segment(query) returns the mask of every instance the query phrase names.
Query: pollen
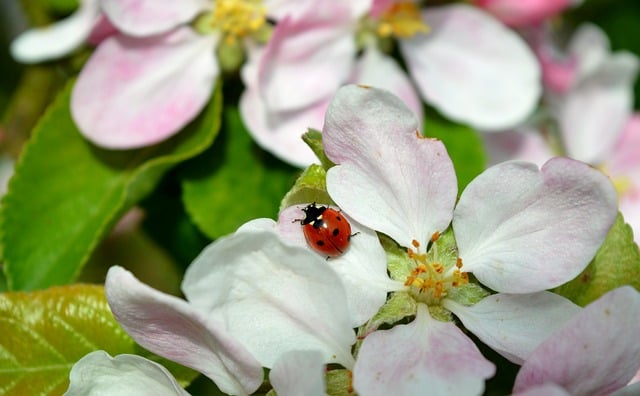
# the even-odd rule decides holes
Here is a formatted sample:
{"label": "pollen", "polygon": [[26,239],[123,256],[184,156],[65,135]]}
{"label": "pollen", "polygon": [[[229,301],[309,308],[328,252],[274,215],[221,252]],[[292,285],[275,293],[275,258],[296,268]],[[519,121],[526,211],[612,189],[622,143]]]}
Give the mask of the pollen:
{"label": "pollen", "polygon": [[[457,288],[465,285],[469,283],[469,277],[467,272],[462,271],[463,263],[461,258],[457,258],[455,264],[452,263],[446,266],[439,260],[437,252],[438,246],[434,244],[430,253],[420,253],[411,248],[407,249],[408,257],[416,263],[415,267],[407,277],[404,283],[405,286],[409,287],[409,291],[417,301],[423,302],[429,305],[434,305],[439,304],[440,300],[446,297],[451,288]],[[434,234],[435,240],[437,240],[439,235]],[[417,248],[416,244],[412,244]]]}
{"label": "pollen", "polygon": [[418,34],[425,34],[429,32],[429,28],[422,20],[418,6],[414,3],[409,1],[395,3],[380,16],[377,28],[377,34],[384,38],[392,36],[399,38],[408,38]]}
{"label": "pollen", "polygon": [[262,3],[262,0],[216,0],[215,7],[211,16],[211,26],[216,29],[222,32],[224,38],[227,43],[232,44],[237,40],[255,33],[265,25],[266,21],[266,10]]}

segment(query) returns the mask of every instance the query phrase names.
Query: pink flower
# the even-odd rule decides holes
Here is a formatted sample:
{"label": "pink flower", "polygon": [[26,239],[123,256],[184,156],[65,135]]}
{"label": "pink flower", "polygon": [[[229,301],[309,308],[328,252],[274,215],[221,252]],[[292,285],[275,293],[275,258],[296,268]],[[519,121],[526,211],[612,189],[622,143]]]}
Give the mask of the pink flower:
{"label": "pink flower", "polygon": [[524,363],[517,376],[514,387],[514,395],[632,395],[640,392],[640,384],[626,386],[640,368],[640,345],[637,341],[637,337],[640,332],[640,293],[631,287],[625,286],[608,293],[589,305],[569,320],[550,337],[538,346]]}
{"label": "pink flower", "polygon": [[[261,2],[221,0],[184,0],[179,2],[138,0],[102,0],[102,6],[111,21],[122,33],[108,38],[98,47],[81,72],[74,88],[71,103],[73,117],[84,136],[97,145],[108,148],[121,149],[141,147],[159,142],[175,134],[197,115],[208,101],[220,71],[215,51],[221,43],[242,43],[265,25],[268,14]],[[196,18],[197,33],[189,24]],[[265,1],[265,5],[278,2]]]}
{"label": "pink flower", "polygon": [[487,11],[509,26],[518,27],[537,25],[559,14],[569,7],[573,6],[582,0],[570,0],[474,0],[473,3]]}
{"label": "pink flower", "polygon": [[[449,311],[486,344],[516,363],[522,363],[534,349],[579,308],[567,300],[545,290],[569,281],[585,268],[603,241],[616,215],[615,191],[606,177],[583,163],[565,158],[550,159],[540,170],[534,164],[512,161],[491,167],[469,184],[458,200],[455,172],[442,142],[420,136],[416,117],[398,98],[385,91],[366,87],[348,86],[340,89],[328,109],[323,130],[325,153],[336,165],[327,172],[327,191],[344,212],[363,225],[386,235],[408,250],[407,271],[393,275],[406,288],[396,293],[408,293],[417,303],[417,318],[409,324],[369,334],[361,346],[354,370],[354,384],[356,391],[368,394],[388,394],[399,389],[408,392],[428,386],[455,394],[482,392],[484,379],[493,375],[494,366],[483,358],[470,340],[452,323],[443,323],[431,317],[429,308]],[[458,289],[466,286],[467,273],[472,273],[478,281],[497,292],[471,306],[457,299]],[[455,263],[444,267],[432,244],[451,225],[457,247]]]}
{"label": "pink flower", "polygon": [[[241,100],[241,111],[250,131],[261,145],[286,161],[303,166],[313,161],[313,154],[298,138],[309,127],[320,129],[325,111],[336,88],[347,83],[360,83],[386,88],[400,97],[420,116],[421,104],[417,95],[452,119],[486,129],[498,129],[517,124],[532,111],[540,95],[539,68],[532,53],[518,36],[488,15],[476,8],[465,5],[434,6],[421,11],[412,2],[374,1],[368,10],[359,3],[328,1],[279,22],[265,50],[250,58],[242,78],[247,88]],[[397,38],[400,51],[405,59],[413,84],[397,63],[378,49],[376,41]],[[364,52],[361,58],[356,57],[359,49]]]}

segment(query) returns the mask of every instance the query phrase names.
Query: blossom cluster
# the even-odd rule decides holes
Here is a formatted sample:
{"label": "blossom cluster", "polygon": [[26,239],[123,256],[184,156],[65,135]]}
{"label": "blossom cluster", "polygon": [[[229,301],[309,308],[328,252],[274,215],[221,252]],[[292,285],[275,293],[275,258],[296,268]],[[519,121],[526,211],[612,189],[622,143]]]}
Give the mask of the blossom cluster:
{"label": "blossom cluster", "polygon": [[[65,226],[85,234],[67,243],[89,246],[69,268],[77,273],[116,218],[139,203],[157,198],[153,193],[163,176],[187,191],[193,170],[210,157],[219,126],[233,123],[233,112],[256,144],[300,176],[273,219],[255,216],[227,235],[217,233],[184,271],[179,297],[148,285],[132,268],[110,261],[104,285],[109,315],[147,355],[115,354],[96,348],[72,365],[66,395],[107,394],[188,395],[189,388],[164,360],[199,372],[225,394],[317,395],[334,394],[385,395],[480,395],[507,364],[518,367],[508,390],[515,395],[626,395],[640,392],[640,296],[635,279],[619,280],[621,274],[640,272],[640,115],[633,113],[633,86],[638,70],[638,57],[625,51],[612,52],[606,34],[590,23],[580,26],[564,45],[553,19],[582,3],[576,0],[521,1],[487,0],[423,2],[408,0],[79,0],[77,10],[59,22],[23,33],[11,44],[12,57],[27,64],[64,58],[83,48],[92,48],[57,113],[47,116],[32,145],[48,143],[61,124],[81,143],[53,158],[87,158],[107,175],[98,187],[70,183],[48,190],[61,193],[32,211],[56,207],[65,193],[78,195],[75,202],[96,200],[98,190],[118,203],[87,205],[101,216]],[[16,202],[34,195],[31,180],[21,196],[17,187],[29,174],[50,175],[29,146],[19,164],[0,212],[0,268],[9,274],[27,254],[21,245],[16,255],[7,254],[7,240],[23,231],[9,228]],[[433,137],[426,125],[432,114],[474,134],[489,160],[469,183],[462,183],[453,147]],[[629,255],[615,258],[626,263],[596,266],[598,279],[612,278],[583,306],[561,289],[577,279],[588,283],[603,247]],[[186,154],[170,145],[216,103],[215,92],[226,97],[201,130],[210,134]],[[212,173],[216,175],[234,161],[245,162],[224,152]],[[229,184],[243,184],[243,174],[232,168]],[[235,199],[260,200],[263,190]],[[67,257],[51,245],[45,255]],[[331,229],[332,221],[348,222],[349,227]],[[171,175],[164,174],[173,165],[184,166]]]}
{"label": "blossom cluster", "polygon": [[[514,385],[514,393],[549,391],[585,394],[608,392],[624,387],[640,368],[636,336],[639,329],[640,293],[629,287],[618,288],[584,309],[548,290],[572,279],[585,268],[603,241],[616,216],[616,193],[607,176],[585,164],[568,158],[552,158],[540,170],[534,164],[511,160],[489,168],[468,185],[458,200],[455,172],[442,142],[421,136],[415,114],[399,99],[386,90],[352,85],[340,89],[328,108],[323,130],[325,154],[336,164],[326,172],[327,191],[356,231],[347,250],[339,257],[326,259],[308,246],[299,223],[304,205],[295,205],[283,210],[278,220],[258,219],[248,222],[231,235],[213,242],[188,268],[181,287],[187,301],[161,293],[139,282],[130,272],[118,266],[110,269],[105,286],[110,307],[123,328],[141,345],[159,355],[199,370],[229,394],[250,394],[263,384],[263,367],[270,369],[269,380],[278,394],[325,394],[325,365],[332,365],[330,371],[350,371],[348,387],[363,395],[410,394],[427,390],[436,394],[480,394],[497,369],[455,323],[460,323],[487,345],[522,368]],[[182,393],[169,373],[155,364],[134,356],[111,357],[97,351],[78,362],[72,371],[69,394],[81,394],[94,386],[104,386],[106,377],[136,367],[128,388],[142,390],[150,380],[167,394]],[[385,252],[377,233],[386,235],[395,247]],[[387,265],[389,251],[397,256]],[[607,350],[606,362],[598,351]],[[95,367],[110,367],[104,374]],[[398,313],[398,300],[406,307]],[[396,325],[383,330],[382,323]]]}

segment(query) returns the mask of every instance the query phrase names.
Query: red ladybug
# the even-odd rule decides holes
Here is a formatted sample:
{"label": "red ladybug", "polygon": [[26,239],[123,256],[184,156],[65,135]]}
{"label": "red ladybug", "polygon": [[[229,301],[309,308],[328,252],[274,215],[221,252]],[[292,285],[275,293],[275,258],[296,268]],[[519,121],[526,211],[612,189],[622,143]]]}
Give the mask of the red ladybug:
{"label": "red ladybug", "polygon": [[309,245],[312,249],[328,258],[338,256],[345,252],[350,243],[351,233],[351,226],[346,218],[343,217],[339,211],[323,206],[317,206],[314,202],[301,210],[305,213],[305,218],[300,220],[306,240]]}

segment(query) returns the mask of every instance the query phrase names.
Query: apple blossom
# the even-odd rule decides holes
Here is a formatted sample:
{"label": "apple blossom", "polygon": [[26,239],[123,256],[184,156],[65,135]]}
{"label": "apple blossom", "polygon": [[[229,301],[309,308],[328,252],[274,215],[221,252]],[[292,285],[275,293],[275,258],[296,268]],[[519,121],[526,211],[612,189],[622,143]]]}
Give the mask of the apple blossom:
{"label": "apple blossom", "polygon": [[636,385],[625,387],[640,368],[640,346],[637,342],[637,336],[640,332],[640,293],[628,285],[608,293],[592,303],[569,320],[558,330],[536,348],[524,363],[517,376],[514,385],[514,395],[545,394],[538,387],[553,385],[572,395],[636,394],[640,388]]}
{"label": "apple blossom", "polygon": [[136,148],[157,143],[175,134],[198,114],[208,101],[220,72],[220,66],[228,57],[217,58],[215,54],[242,52],[243,43],[251,39],[262,40],[268,32],[269,5],[273,3],[273,12],[280,9],[277,1],[194,0],[175,2],[166,1],[160,2],[141,0],[102,0],[102,9],[121,33],[108,38],[100,44],[81,72],[73,91],[71,105],[73,117],[83,135],[98,146],[116,149]]}
{"label": "apple blossom", "polygon": [[640,116],[632,114],[633,84],[638,68],[638,59],[633,55],[623,51],[610,53],[608,39],[600,29],[592,25],[582,25],[568,43],[566,55],[554,47],[547,35],[535,36],[534,41],[543,69],[546,92],[546,111],[550,118],[539,120],[537,124],[521,126],[514,131],[488,134],[484,136],[488,150],[494,162],[510,159],[522,159],[540,164],[555,155],[562,154],[588,163],[601,169],[611,177],[618,193],[620,210],[635,232],[635,240],[640,242],[640,159],[636,154],[640,149]]}
{"label": "apple blossom", "polygon": [[97,44],[109,35],[115,33],[115,29],[100,11],[100,0],[81,0],[78,9],[71,15],[65,19],[46,27],[30,29],[17,37],[11,44],[10,51],[14,59],[24,63],[36,63],[56,59],[69,54],[87,42]]}
{"label": "apple blossom", "polygon": [[[514,362],[522,363],[535,347],[579,308],[565,298],[543,291],[569,281],[585,268],[604,239],[616,215],[615,191],[606,176],[584,164],[567,158],[551,159],[539,170],[533,163],[507,162],[488,169],[468,185],[456,204],[457,184],[453,167],[442,142],[420,136],[416,117],[401,100],[386,91],[362,86],[347,86],[340,89],[328,109],[323,130],[325,154],[337,165],[327,171],[327,191],[344,212],[363,225],[387,235],[407,250],[406,269],[392,273],[393,278],[404,283],[405,290],[418,304],[418,317],[410,328],[370,334],[364,339],[354,371],[354,383],[370,391],[399,386],[407,378],[389,374],[389,360],[402,367],[412,359],[400,347],[391,355],[394,345],[411,345],[416,356],[430,356],[444,333],[457,352],[435,354],[447,367],[454,362],[465,368],[460,375],[467,379],[459,381],[454,372],[447,379],[458,384],[459,388],[441,388],[474,393],[481,389],[482,380],[493,374],[489,366],[455,326],[445,326],[428,318],[423,306],[435,311],[444,309],[456,315],[466,327],[484,342]],[[459,297],[469,283],[470,272],[481,283],[498,292],[471,305]],[[411,378],[421,384],[441,374],[437,367],[426,363],[411,370]],[[451,261],[451,249],[444,250],[437,244],[451,223],[457,246]],[[426,335],[424,342],[416,342],[416,328]],[[370,348],[375,351],[361,355]]]}
{"label": "apple blossom", "polygon": [[[248,128],[258,143],[284,160],[297,165],[306,165],[313,161],[313,154],[299,139],[301,132],[310,127],[320,129],[324,113],[336,88],[347,83],[361,83],[386,88],[398,95],[420,116],[422,109],[418,95],[450,118],[482,128],[498,129],[517,124],[533,110],[540,93],[539,68],[532,53],[517,35],[477,8],[460,4],[426,8],[422,12],[412,1],[372,1],[368,12],[347,2],[328,1],[295,15],[281,20],[265,50],[251,54],[248,65],[243,74],[246,89],[241,100],[241,111]],[[395,60],[380,51],[378,43],[386,42],[396,39],[418,92]],[[360,49],[363,56],[356,57]]]}

